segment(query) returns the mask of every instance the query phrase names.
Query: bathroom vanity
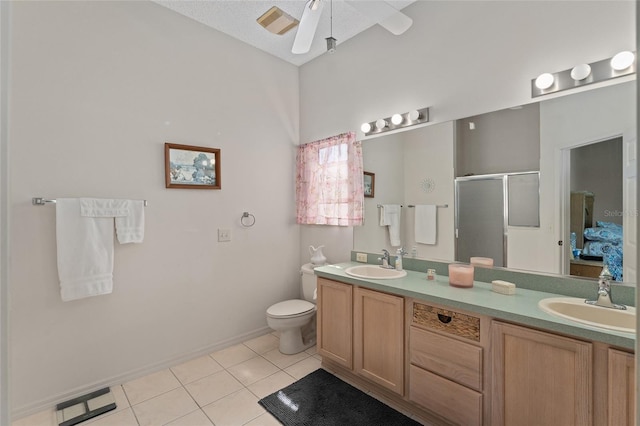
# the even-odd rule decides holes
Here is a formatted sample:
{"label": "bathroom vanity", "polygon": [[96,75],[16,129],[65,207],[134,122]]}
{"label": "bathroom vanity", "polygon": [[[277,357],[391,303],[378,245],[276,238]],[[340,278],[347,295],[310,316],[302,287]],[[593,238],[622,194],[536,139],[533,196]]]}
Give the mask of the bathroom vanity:
{"label": "bathroom vanity", "polygon": [[318,267],[318,352],[323,358],[323,367],[344,378],[364,390],[372,392],[389,404],[423,421],[435,424],[492,425],[562,424],[567,425],[632,425],[635,414],[634,374],[634,334],[588,327],[547,314],[538,308],[537,302],[556,294],[518,288],[515,296],[492,293],[490,284],[475,281],[473,288],[462,289],[449,286],[446,275],[429,282],[423,272],[408,271],[405,277],[387,280],[356,278],[343,271],[357,262]]}

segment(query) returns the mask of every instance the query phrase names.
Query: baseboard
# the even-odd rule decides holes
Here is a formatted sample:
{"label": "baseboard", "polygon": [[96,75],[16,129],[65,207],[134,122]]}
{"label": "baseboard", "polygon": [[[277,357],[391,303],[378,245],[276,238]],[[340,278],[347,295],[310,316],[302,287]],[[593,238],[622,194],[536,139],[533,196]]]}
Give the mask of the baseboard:
{"label": "baseboard", "polygon": [[75,398],[102,388],[120,385],[127,382],[205,355],[243,342],[262,335],[272,332],[273,330],[267,326],[259,329],[236,336],[181,355],[164,360],[160,362],[88,384],[51,396],[41,400],[12,409],[11,414],[11,419],[16,420],[39,412],[50,408],[53,409],[57,404],[70,399]]}

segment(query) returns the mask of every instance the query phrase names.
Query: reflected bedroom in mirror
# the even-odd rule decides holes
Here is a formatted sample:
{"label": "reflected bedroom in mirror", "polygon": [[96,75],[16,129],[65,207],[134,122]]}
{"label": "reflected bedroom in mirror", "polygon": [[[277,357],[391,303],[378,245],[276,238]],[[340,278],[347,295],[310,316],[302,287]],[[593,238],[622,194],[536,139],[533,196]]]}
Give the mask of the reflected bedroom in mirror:
{"label": "reflected bedroom in mirror", "polygon": [[[635,81],[627,81],[541,101],[443,123],[430,124],[402,132],[363,139],[364,169],[377,171],[376,199],[365,198],[365,226],[354,228],[354,250],[378,253],[385,249],[393,253],[401,246],[412,257],[437,261],[469,263],[472,257],[492,258],[494,267],[597,279],[605,264],[617,282],[636,283],[635,236],[635,170],[629,166],[633,161],[635,141]],[[390,225],[384,220],[387,206],[400,206],[397,221]]]}

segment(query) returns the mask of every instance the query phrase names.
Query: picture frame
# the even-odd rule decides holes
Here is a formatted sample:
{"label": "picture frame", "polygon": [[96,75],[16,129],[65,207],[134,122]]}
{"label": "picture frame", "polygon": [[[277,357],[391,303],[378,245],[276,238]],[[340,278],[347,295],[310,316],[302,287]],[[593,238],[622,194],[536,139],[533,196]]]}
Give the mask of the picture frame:
{"label": "picture frame", "polygon": [[221,189],[221,150],[216,148],[203,147],[170,143],[165,143],[165,180],[166,188],[199,189]]}
{"label": "picture frame", "polygon": [[370,198],[374,198],[375,184],[375,174],[370,172],[363,172],[364,184],[364,197]]}

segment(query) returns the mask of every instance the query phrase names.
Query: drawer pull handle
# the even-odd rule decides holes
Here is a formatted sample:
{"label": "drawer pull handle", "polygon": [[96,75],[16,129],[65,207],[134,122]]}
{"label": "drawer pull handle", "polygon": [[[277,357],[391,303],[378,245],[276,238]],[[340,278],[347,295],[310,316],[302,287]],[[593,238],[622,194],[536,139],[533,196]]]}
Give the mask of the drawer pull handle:
{"label": "drawer pull handle", "polygon": [[447,316],[442,314],[438,314],[438,318],[440,321],[441,322],[446,324],[450,322],[451,322],[452,318],[451,316]]}

